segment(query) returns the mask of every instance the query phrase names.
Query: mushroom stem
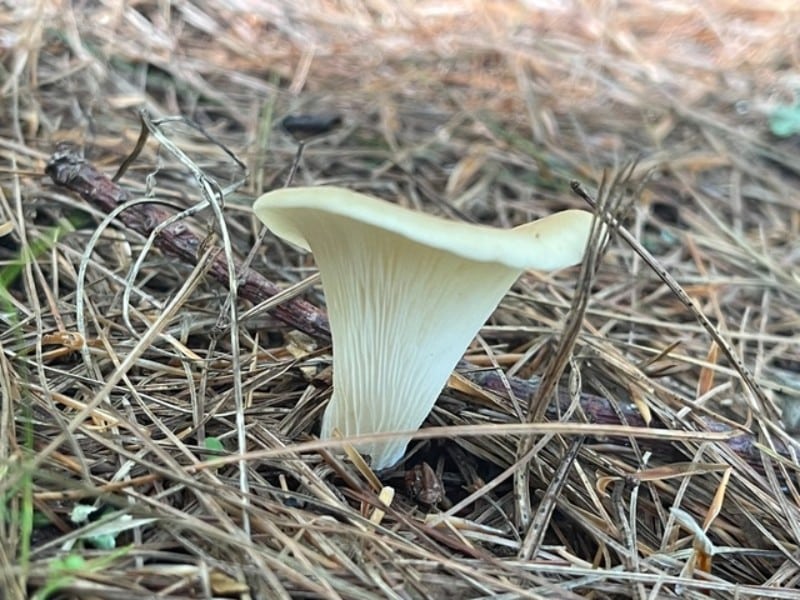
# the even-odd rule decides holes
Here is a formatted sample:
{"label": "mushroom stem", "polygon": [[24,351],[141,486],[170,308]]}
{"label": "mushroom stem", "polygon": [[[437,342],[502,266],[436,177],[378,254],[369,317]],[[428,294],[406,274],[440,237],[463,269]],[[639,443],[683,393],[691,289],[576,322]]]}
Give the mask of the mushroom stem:
{"label": "mushroom stem", "polygon": [[[256,214],[275,234],[314,252],[327,302],[333,345],[333,395],[323,417],[321,436],[329,439],[337,429],[344,436],[416,430],[421,426],[462,353],[524,268],[560,268],[580,261],[591,225],[592,214],[581,211],[565,211],[509,231],[452,222],[338,188],[295,188],[269,192],[255,203]],[[399,435],[389,441],[360,443],[357,448],[371,457],[374,469],[389,468],[402,458],[410,437]]]}
{"label": "mushroom stem", "polygon": [[[330,437],[336,428],[344,435],[415,430],[420,427],[465,349],[519,274],[517,270],[490,263],[475,265],[442,252],[423,247],[393,234],[363,230],[362,235],[350,235],[347,246],[365,245],[371,251],[334,254],[323,251],[326,242],[315,236],[314,253],[318,260],[328,305],[334,349],[333,395],[322,422],[321,437]],[[387,442],[362,444],[358,449],[371,456],[374,469],[389,467],[401,458],[409,441],[409,437],[398,437]]]}

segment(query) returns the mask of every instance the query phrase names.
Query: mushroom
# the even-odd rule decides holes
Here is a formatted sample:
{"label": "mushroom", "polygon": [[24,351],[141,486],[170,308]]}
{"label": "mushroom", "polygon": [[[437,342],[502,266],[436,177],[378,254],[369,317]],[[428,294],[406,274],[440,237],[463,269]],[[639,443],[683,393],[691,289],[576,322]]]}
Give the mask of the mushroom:
{"label": "mushroom", "polygon": [[253,207],[257,216],[275,235],[313,254],[320,272],[328,310],[333,344],[333,393],[322,419],[321,438],[330,439],[337,430],[343,437],[390,432],[406,433],[384,441],[358,443],[356,449],[369,456],[375,470],[391,467],[402,458],[412,433],[422,425],[458,360],[512,284],[525,269],[555,270],[581,262],[594,217],[587,211],[567,210],[509,230],[446,220],[342,188],[321,186],[279,189],[260,196]]}

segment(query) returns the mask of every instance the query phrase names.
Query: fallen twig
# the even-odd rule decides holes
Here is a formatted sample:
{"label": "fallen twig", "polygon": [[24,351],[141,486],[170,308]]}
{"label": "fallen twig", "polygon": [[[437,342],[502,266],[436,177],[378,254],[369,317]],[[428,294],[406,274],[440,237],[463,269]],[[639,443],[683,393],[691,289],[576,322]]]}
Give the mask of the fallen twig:
{"label": "fallen twig", "polygon": [[[70,145],[62,144],[57,149],[46,167],[45,171],[57,185],[62,186],[78,194],[93,206],[106,213],[110,212],[130,199],[129,193],[84,159],[80,152]],[[272,308],[273,315],[280,320],[316,338],[329,339],[330,335],[327,318],[323,312],[308,302],[298,298],[294,298]],[[155,245],[168,256],[176,257],[188,265],[195,265],[202,252],[203,240],[183,224],[179,222],[164,229],[155,240]],[[154,203],[143,203],[132,207],[120,214],[119,218],[125,226],[146,237],[150,235],[154,228],[172,216],[173,212]],[[279,293],[281,289],[252,269],[245,269],[238,275],[239,286],[238,295],[257,303],[265,300]],[[208,275],[227,288],[228,274],[224,254],[218,251],[211,259]],[[241,264],[236,264],[238,272]]]}

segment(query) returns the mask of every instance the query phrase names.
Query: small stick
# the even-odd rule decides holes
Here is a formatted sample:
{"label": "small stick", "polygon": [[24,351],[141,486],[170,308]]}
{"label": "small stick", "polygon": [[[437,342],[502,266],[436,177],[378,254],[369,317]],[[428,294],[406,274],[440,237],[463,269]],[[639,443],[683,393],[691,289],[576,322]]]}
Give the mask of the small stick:
{"label": "small stick", "polygon": [[[91,205],[106,213],[113,211],[116,207],[130,199],[128,192],[112,181],[83,158],[74,147],[63,144],[59,146],[44,170],[55,183],[78,194]],[[285,323],[316,338],[330,339],[327,317],[318,308],[300,298],[294,298],[272,308],[274,316]],[[156,238],[154,243],[165,255],[177,258],[188,265],[196,265],[199,256],[202,252],[202,239],[191,231],[185,224],[179,222],[166,227]],[[119,219],[126,227],[146,237],[160,224],[172,216],[173,212],[153,202],[134,206],[119,215]],[[240,263],[235,266],[240,273],[238,295],[259,303],[281,292],[281,288],[251,269],[242,270]],[[228,267],[223,253],[219,252],[211,258],[208,275],[228,288]]]}

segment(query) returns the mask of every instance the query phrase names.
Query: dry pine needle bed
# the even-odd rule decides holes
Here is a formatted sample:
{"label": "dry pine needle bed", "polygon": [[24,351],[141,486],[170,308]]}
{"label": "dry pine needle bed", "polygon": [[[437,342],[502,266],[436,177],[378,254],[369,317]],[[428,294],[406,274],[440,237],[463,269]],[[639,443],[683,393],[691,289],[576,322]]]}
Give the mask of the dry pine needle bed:
{"label": "dry pine needle bed", "polygon": [[[441,2],[197,2],[73,3],[9,3],[0,16],[0,598],[797,598],[800,581],[800,496],[796,432],[800,427],[800,41],[800,10],[791,2],[632,3]],[[583,265],[552,272],[524,271],[471,344],[400,463],[373,471],[344,439],[319,440],[320,421],[332,393],[332,351],[326,304],[314,259],[263,230],[251,207],[258,195],[286,186],[336,185],[449,219],[507,228],[599,201],[613,232],[607,245],[593,238]]]}

